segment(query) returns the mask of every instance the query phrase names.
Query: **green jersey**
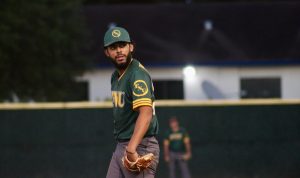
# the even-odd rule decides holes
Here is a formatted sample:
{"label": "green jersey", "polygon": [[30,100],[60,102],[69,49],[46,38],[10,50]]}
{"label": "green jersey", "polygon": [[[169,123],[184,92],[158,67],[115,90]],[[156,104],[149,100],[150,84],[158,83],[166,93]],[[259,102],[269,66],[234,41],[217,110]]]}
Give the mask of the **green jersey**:
{"label": "green jersey", "polygon": [[137,119],[139,114],[137,108],[141,106],[148,106],[153,107],[153,116],[147,132],[146,132],[145,136],[153,136],[157,135],[158,131],[158,123],[157,118],[155,114],[154,103],[154,90],[151,78],[147,71],[139,61],[133,59],[125,71],[121,76],[119,74],[117,70],[112,74],[111,83],[112,98],[113,104],[114,128],[114,135],[117,140],[126,140],[130,139],[133,133],[135,125]]}
{"label": "green jersey", "polygon": [[189,138],[189,136],[187,132],[184,128],[180,128],[178,131],[174,132],[170,129],[166,131],[164,138],[165,139],[169,141],[169,147],[170,151],[177,152],[186,152],[185,144],[184,143],[184,139]]}

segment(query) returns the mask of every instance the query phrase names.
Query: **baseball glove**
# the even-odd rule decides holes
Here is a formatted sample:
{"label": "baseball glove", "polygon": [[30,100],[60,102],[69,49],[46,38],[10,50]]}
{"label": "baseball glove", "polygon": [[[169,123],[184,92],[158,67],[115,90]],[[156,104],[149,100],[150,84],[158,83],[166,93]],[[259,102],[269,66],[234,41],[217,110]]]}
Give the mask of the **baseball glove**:
{"label": "baseball glove", "polygon": [[137,160],[133,162],[128,160],[126,153],[125,155],[122,159],[123,166],[130,171],[135,172],[140,172],[147,168],[151,165],[151,161],[154,159],[154,155],[152,153],[148,153],[148,154],[141,156],[139,156]]}

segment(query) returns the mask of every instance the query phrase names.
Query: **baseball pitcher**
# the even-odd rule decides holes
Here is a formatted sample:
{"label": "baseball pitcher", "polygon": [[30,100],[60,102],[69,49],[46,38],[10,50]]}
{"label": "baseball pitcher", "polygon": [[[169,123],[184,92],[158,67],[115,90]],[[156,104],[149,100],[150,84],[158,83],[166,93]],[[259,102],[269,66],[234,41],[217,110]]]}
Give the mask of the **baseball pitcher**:
{"label": "baseball pitcher", "polygon": [[105,34],[104,39],[104,53],[112,62],[116,69],[113,73],[111,79],[111,90],[113,106],[114,126],[114,136],[117,141],[117,145],[111,160],[106,177],[111,178],[154,178],[159,158],[159,146],[156,137],[158,130],[158,122],[155,114],[154,103],[154,90],[151,77],[148,72],[138,60],[132,58],[132,53],[134,49],[134,46],[126,29],[119,27],[110,28]]}

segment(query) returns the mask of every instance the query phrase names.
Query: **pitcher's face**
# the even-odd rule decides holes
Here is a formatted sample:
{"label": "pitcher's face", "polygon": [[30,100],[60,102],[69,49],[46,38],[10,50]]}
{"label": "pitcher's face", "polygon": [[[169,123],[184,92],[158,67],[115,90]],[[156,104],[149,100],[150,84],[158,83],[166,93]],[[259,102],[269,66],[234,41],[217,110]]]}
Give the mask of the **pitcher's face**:
{"label": "pitcher's face", "polygon": [[118,43],[114,43],[106,48],[104,52],[105,52],[106,56],[109,57],[117,69],[122,70],[122,69],[126,69],[129,64],[131,60],[132,56],[131,54],[134,48],[135,47],[131,44],[126,42],[116,42]]}

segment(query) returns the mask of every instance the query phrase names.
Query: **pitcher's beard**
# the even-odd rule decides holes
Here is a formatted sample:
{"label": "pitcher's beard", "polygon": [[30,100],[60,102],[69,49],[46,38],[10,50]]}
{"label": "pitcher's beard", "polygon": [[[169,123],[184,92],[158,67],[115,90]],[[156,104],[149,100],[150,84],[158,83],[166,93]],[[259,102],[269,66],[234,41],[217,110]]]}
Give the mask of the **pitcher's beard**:
{"label": "pitcher's beard", "polygon": [[130,63],[132,56],[130,52],[127,56],[126,61],[125,63],[118,64],[115,60],[111,59],[111,60],[115,67],[119,70],[125,70],[128,66]]}

